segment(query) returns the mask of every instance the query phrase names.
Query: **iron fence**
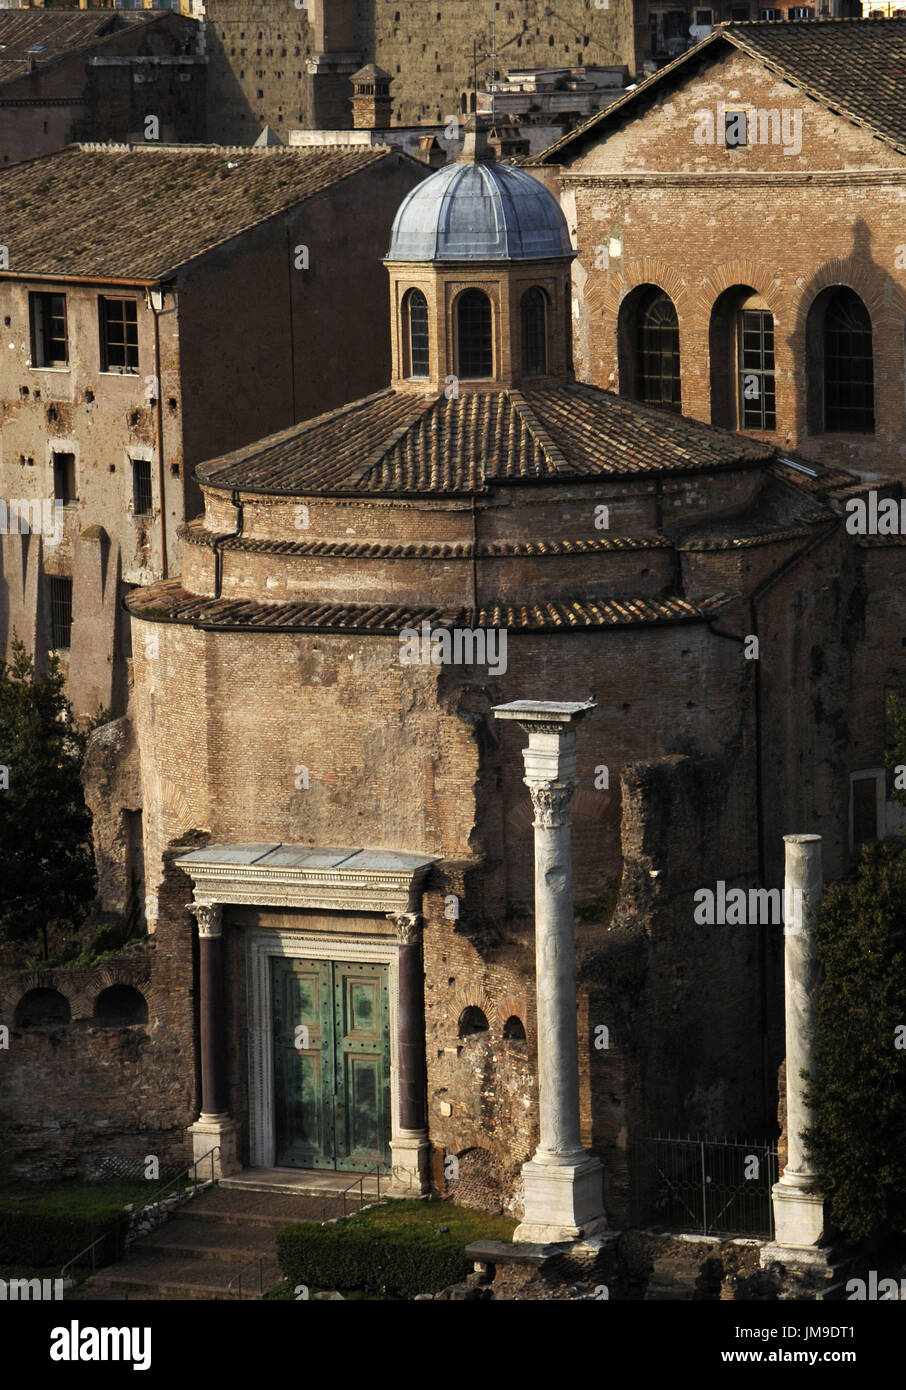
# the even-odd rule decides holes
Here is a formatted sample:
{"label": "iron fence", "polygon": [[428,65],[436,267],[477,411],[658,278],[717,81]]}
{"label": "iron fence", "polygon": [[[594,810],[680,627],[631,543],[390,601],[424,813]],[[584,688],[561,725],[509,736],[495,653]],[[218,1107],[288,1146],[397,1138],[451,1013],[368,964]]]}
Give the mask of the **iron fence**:
{"label": "iron fence", "polygon": [[699,1137],[659,1136],[636,1140],[631,1147],[633,1224],[642,1226],[657,1225],[669,1230],[709,1235],[729,1235],[774,1238],[771,1189],[778,1176],[777,1148],[769,1141],[745,1141]]}

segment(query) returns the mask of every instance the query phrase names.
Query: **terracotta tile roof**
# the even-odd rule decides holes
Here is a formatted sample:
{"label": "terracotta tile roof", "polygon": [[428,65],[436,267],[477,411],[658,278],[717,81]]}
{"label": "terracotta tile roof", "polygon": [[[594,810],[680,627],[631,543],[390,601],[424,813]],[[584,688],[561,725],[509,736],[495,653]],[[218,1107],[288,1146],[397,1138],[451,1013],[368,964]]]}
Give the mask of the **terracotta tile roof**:
{"label": "terracotta tile roof", "polygon": [[655,89],[698,74],[702,62],[717,55],[706,51],[730,43],[813,97],[901,149],[906,149],[906,19],[900,17],[880,20],[847,19],[777,22],[734,22],[718,26],[711,35],[556,142],[527,163],[565,163],[591,138],[600,138],[623,118],[638,116]]}
{"label": "terracotta tile roof", "polygon": [[514,631],[560,631],[706,620],[733,597],[719,593],[695,604],[681,598],[591,599],[523,605],[495,605],[483,607],[476,612],[428,607],[318,603],[268,603],[238,599],[217,599],[188,594],[177,578],[134,589],[126,598],[126,607],[137,619],[180,623],[206,630],[243,629],[283,631],[326,631],[340,633],[397,636],[403,627],[419,628],[426,621],[434,627],[503,628]]}
{"label": "terracotta tile roof", "polygon": [[0,197],[4,243],[9,247],[9,276],[42,275],[151,282],[168,277],[181,265],[272,216],[377,163],[408,157],[375,147],[278,149],[77,145],[0,171]]}
{"label": "terracotta tile roof", "polygon": [[99,46],[106,38],[136,24],[160,21],[163,11],[112,12],[108,10],[5,10],[0,10],[0,84],[18,78],[26,72],[31,61],[40,68],[66,55]]}
{"label": "terracotta tile roof", "polygon": [[774,447],[667,412],[629,402],[597,388],[576,384],[524,393],[508,390],[449,399],[387,390],[203,464],[195,471],[202,484],[265,494],[348,493],[418,494],[475,493],[501,483],[697,471],[759,466],[774,457]]}
{"label": "terracotta tile roof", "polygon": [[808,537],[815,529],[838,523],[838,513],[824,503],[811,491],[799,486],[799,475],[787,467],[781,474],[772,469],[768,470],[765,485],[750,506],[729,516],[703,520],[691,527],[676,528],[678,549],[685,551],[705,551],[739,549]]}
{"label": "terracotta tile roof", "polygon": [[[288,541],[246,538],[230,533],[215,533],[206,529],[201,518],[178,527],[178,534],[185,543],[211,547],[220,540],[222,549],[254,553],[384,559],[435,558],[467,558],[473,555],[472,542],[409,542],[345,541],[314,539]],[[554,556],[663,548],[670,548],[671,542],[664,536],[613,536],[554,541],[515,541],[499,539],[479,542],[476,553],[479,557],[533,555]]]}

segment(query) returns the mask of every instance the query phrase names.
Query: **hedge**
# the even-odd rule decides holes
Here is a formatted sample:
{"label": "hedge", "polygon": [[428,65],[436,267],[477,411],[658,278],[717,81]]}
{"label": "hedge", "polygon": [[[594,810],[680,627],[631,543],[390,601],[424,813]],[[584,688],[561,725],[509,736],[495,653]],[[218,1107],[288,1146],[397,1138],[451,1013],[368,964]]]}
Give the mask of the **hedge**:
{"label": "hedge", "polygon": [[411,1298],[419,1292],[433,1293],[464,1279],[473,1266],[465,1255],[462,1240],[452,1233],[439,1233],[434,1229],[391,1229],[352,1219],[331,1225],[293,1224],[278,1231],[277,1252],[281,1273],[293,1288],[301,1283],[313,1288],[360,1290],[369,1293]]}
{"label": "hedge", "polygon": [[61,1266],[108,1231],[112,1236],[96,1251],[98,1264],[110,1264],[121,1247],[129,1225],[128,1212],[112,1215],[109,1208],[102,1212],[74,1215],[37,1213],[32,1211],[11,1211],[0,1206],[0,1266],[12,1265],[40,1268]]}

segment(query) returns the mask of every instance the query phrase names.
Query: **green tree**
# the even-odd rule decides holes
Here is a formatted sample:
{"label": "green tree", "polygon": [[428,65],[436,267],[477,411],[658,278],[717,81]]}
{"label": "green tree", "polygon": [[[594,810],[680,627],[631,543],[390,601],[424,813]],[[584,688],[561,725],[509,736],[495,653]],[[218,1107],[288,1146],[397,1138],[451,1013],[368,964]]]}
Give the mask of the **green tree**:
{"label": "green tree", "polygon": [[22,642],[15,640],[11,662],[0,662],[0,893],[0,936],[10,942],[42,941],[42,958],[48,959],[48,926],[67,923],[77,932],[95,895],[96,876],[91,838],[91,816],[85,802],[80,776],[86,738],[74,724],[58,662],[52,656],[47,675],[38,675]]}
{"label": "green tree", "polygon": [[814,1122],[805,1137],[821,1190],[830,1203],[831,1216],[846,1237],[857,1239],[880,1233],[906,1233],[906,1050],[902,1049],[906,1010],[906,858],[901,841],[865,846],[853,877],[827,888],[821,907],[817,945],[825,973],[817,1004],[817,1051],[814,1078],[806,1088]]}

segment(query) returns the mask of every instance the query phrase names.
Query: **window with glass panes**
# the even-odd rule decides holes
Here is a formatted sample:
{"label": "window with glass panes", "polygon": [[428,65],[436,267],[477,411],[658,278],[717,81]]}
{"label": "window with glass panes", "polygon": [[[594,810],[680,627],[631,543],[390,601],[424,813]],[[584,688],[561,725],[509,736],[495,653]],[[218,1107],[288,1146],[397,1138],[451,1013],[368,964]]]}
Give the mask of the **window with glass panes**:
{"label": "window with glass panes", "polygon": [[669,297],[662,290],[654,290],[645,296],[639,306],[636,324],[637,340],[637,397],[640,401],[663,406],[679,411],[681,407],[680,365],[678,320],[675,308]]}
{"label": "window with glass panes", "polygon": [[136,300],[122,299],[113,299],[101,297],[99,303],[100,317],[101,365],[103,371],[126,372],[137,372],[139,367],[138,350],[137,305]]}
{"label": "window with glass panes", "polygon": [[491,377],[493,370],[491,303],[487,295],[476,289],[466,291],[460,296],[457,307],[458,349],[458,375],[465,379]]}
{"label": "window with glass panes", "polygon": [[151,464],[149,460],[139,459],[132,459],[133,479],[133,510],[136,515],[149,514],[152,508]]}
{"label": "window with glass panes", "polygon": [[66,297],[62,294],[41,292],[29,294],[32,344],[32,365],[41,368],[67,366],[68,360]]}
{"label": "window with glass panes", "polygon": [[739,427],[743,429],[772,430],[776,429],[774,334],[772,313],[763,307],[749,305],[739,311],[737,328],[739,385]]}
{"label": "window with glass panes", "polygon": [[406,298],[409,344],[409,375],[413,377],[427,377],[429,372],[428,306],[424,294],[418,290],[410,290]]}
{"label": "window with glass panes", "polygon": [[523,294],[521,301],[521,316],[523,367],[523,373],[527,376],[543,376],[547,371],[546,334],[546,302],[544,292],[539,287],[532,287]]}

